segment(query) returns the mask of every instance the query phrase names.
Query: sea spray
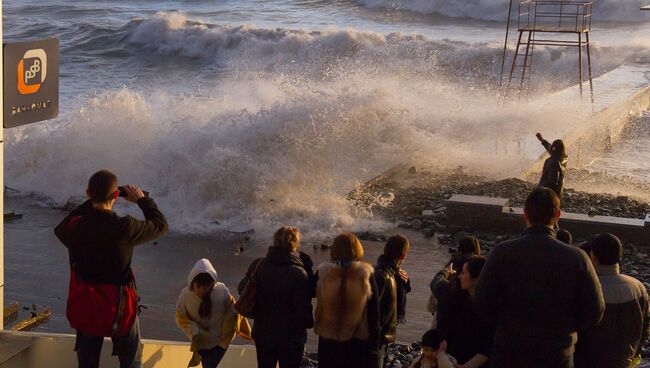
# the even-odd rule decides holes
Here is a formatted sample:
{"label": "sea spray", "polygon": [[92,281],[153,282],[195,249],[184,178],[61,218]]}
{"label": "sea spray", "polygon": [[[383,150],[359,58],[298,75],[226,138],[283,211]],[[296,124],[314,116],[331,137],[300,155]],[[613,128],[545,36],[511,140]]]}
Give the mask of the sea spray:
{"label": "sea spray", "polygon": [[150,191],[168,214],[173,230],[189,232],[208,232],[243,223],[262,229],[269,229],[283,223],[292,223],[308,231],[334,232],[343,229],[381,225],[366,213],[351,208],[344,195],[356,185],[399,163],[416,162],[451,168],[460,165],[496,176],[507,176],[520,171],[539,154],[538,149],[507,149],[508,143],[537,129],[559,127],[581,115],[571,104],[556,106],[551,120],[546,107],[524,102],[503,105],[494,95],[460,86],[395,76],[371,77],[362,74],[315,84],[287,79],[219,80],[203,96],[183,95],[165,89],[146,94],[127,88],[100,94],[85,102],[83,107],[64,116],[57,124],[28,126],[7,132],[7,181],[11,186],[49,196],[58,204],[64,204],[70,196],[82,194],[88,176],[100,167],[115,170],[122,183],[135,183]]}

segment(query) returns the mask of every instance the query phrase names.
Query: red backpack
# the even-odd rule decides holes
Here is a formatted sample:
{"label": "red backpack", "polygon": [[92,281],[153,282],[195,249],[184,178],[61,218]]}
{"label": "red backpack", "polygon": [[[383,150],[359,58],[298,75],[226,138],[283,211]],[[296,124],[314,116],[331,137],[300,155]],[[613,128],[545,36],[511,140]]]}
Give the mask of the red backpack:
{"label": "red backpack", "polygon": [[[130,277],[132,281],[129,285],[116,285],[100,284],[85,282],[72,265],[70,275],[69,292],[67,302],[66,315],[71,327],[86,333],[96,336],[114,337],[128,334],[135,321],[138,311],[138,297],[132,272]],[[81,217],[71,218],[67,226],[70,231]]]}

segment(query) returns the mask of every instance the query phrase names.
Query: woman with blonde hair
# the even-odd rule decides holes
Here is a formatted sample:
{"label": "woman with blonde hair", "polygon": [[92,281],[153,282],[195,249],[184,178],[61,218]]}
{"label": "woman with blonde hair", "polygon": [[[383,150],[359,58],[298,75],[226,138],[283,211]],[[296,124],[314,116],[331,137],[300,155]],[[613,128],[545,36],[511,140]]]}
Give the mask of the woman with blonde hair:
{"label": "woman with blonde hair", "polygon": [[242,283],[242,290],[249,280],[255,280],[256,293],[253,314],[254,323],[252,331],[252,336],[255,342],[259,368],[275,368],[278,362],[280,368],[298,368],[301,362],[307,337],[307,329],[313,328],[313,321],[310,284],[308,274],[298,252],[300,241],[300,232],[296,227],[284,226],[275,232],[272,245],[268,250],[266,257],[253,261]]}
{"label": "woman with blonde hair", "polygon": [[380,333],[379,308],[376,283],[372,276],[373,268],[370,264],[363,262],[363,248],[358,238],[350,233],[342,233],[335,238],[330,253],[331,261],[323,263],[318,267],[316,289],[317,305],[316,309],[314,331],[319,336],[318,353],[319,367],[324,368],[375,368],[379,367],[379,358],[378,354]]}

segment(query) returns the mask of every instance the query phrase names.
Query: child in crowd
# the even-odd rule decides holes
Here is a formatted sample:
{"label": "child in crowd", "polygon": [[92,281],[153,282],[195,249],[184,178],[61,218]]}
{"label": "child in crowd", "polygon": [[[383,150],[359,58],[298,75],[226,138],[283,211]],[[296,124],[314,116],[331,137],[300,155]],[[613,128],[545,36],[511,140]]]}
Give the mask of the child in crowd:
{"label": "child in crowd", "polygon": [[201,259],[195,264],[188,277],[188,286],[182,290],[178,300],[176,312],[176,322],[179,327],[191,340],[191,350],[194,354],[188,366],[198,366],[200,362],[204,368],[216,368],[225,354],[227,348],[237,333],[246,338],[250,339],[250,328],[246,319],[239,315],[234,308],[235,299],[224,284],[218,281],[217,273],[208,259]]}
{"label": "child in crowd", "polygon": [[423,335],[421,344],[422,348],[422,355],[414,360],[410,367],[411,368],[454,368],[457,363],[455,359],[446,353],[447,343],[443,332],[438,329],[431,329]]}

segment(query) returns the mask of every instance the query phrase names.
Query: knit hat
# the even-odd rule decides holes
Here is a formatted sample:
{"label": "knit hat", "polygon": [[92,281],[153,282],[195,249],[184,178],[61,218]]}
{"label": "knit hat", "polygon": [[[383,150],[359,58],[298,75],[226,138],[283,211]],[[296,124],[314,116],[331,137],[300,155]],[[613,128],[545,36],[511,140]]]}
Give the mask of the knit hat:
{"label": "knit hat", "polygon": [[423,336],[421,345],[424,347],[428,347],[433,349],[437,351],[441,343],[445,340],[445,336],[443,331],[439,329],[431,329],[426,332]]}

